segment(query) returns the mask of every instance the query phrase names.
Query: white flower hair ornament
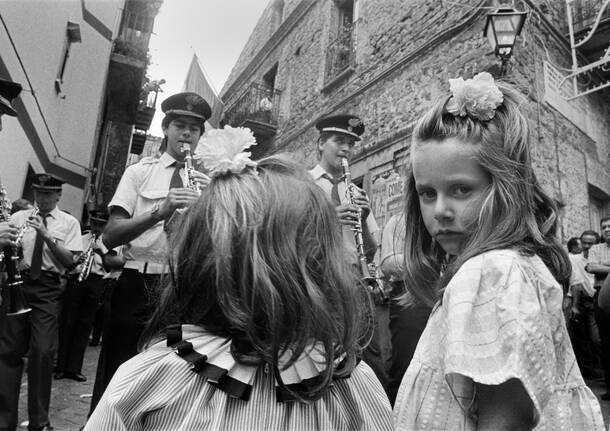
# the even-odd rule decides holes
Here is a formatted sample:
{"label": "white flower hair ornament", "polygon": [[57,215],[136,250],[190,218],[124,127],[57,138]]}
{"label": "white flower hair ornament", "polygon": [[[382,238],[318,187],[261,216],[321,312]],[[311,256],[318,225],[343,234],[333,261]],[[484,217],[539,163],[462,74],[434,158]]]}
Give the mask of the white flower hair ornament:
{"label": "white flower hair ornament", "polygon": [[247,128],[241,127],[234,128],[230,126],[226,126],[222,129],[217,129],[211,130],[205,133],[200,143],[196,148],[194,157],[200,161],[209,172],[209,176],[213,178],[229,172],[237,174],[241,173],[246,167],[256,167],[258,164],[250,159],[251,153],[244,150],[257,143],[251,130]]}
{"label": "white flower hair ornament", "polygon": [[455,116],[463,117],[467,115],[472,118],[484,121],[489,121],[495,116],[496,110],[503,102],[503,95],[495,83],[491,74],[487,72],[482,72],[465,81],[462,77],[455,79],[449,79],[451,95],[445,107],[447,111]]}

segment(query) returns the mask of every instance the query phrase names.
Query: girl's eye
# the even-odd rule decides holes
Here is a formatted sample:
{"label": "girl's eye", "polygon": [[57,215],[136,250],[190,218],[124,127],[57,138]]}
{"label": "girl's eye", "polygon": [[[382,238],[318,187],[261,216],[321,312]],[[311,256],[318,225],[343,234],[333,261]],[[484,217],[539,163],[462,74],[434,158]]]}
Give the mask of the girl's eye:
{"label": "girl's eye", "polygon": [[433,190],[422,190],[418,192],[420,199],[425,200],[431,200],[435,198],[436,194]]}
{"label": "girl's eye", "polygon": [[465,186],[456,186],[454,190],[455,195],[459,197],[463,197],[467,195],[472,191],[471,187]]}

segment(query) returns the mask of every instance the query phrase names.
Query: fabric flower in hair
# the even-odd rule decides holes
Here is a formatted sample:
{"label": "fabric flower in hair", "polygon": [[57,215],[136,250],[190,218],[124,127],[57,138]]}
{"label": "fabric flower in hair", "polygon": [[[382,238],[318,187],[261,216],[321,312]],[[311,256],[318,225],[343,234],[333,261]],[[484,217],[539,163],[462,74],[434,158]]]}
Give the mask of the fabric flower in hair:
{"label": "fabric flower in hair", "polygon": [[248,166],[254,167],[258,164],[250,159],[251,153],[244,150],[257,143],[251,130],[247,128],[241,127],[234,128],[230,126],[226,126],[222,129],[217,129],[211,130],[204,135],[200,143],[195,151],[195,156],[210,173],[209,176],[214,177],[229,172],[236,173],[240,173]]}
{"label": "fabric flower in hair", "polygon": [[502,104],[503,100],[503,95],[495,83],[492,75],[487,72],[482,72],[465,81],[462,77],[455,79],[449,79],[450,89],[452,96],[446,104],[446,110],[455,116],[463,117],[467,115],[472,118],[484,121],[489,121],[495,116],[496,108]]}

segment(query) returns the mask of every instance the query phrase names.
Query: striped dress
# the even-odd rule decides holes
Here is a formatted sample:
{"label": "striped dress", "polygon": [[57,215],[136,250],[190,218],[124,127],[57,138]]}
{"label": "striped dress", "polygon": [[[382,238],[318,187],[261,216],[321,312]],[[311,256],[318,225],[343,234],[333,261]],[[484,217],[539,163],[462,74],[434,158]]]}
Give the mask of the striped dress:
{"label": "striped dress", "polygon": [[93,414],[86,425],[85,430],[236,430],[372,430],[392,430],[391,408],[381,385],[370,368],[363,361],[354,369],[350,377],[334,381],[319,400],[311,403],[294,402],[280,402],[277,381],[279,377],[286,385],[304,383],[319,372],[320,367],[314,349],[302,355],[295,365],[281,372],[264,366],[250,367],[236,363],[230,354],[230,340],[212,335],[195,325],[183,325],[181,343],[160,342],[126,362],[118,369]]}

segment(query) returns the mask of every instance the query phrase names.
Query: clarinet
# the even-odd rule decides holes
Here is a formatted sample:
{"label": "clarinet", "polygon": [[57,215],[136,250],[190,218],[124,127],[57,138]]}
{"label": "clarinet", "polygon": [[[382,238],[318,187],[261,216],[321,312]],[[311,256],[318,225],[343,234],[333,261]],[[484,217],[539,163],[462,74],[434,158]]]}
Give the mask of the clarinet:
{"label": "clarinet", "polygon": [[88,248],[82,256],[84,256],[82,266],[77,280],[79,284],[87,279],[90,273],[92,267],[94,256],[93,246],[97,239],[97,236],[93,236]]}
{"label": "clarinet", "polygon": [[181,150],[184,154],[186,181],[186,187],[197,192],[200,196],[201,192],[200,184],[195,181],[192,173],[195,171],[190,145],[187,143],[182,146]]}
{"label": "clarinet", "polygon": [[[20,259],[19,247],[16,245],[6,247],[0,251],[0,261],[4,261],[7,275],[6,283],[2,290],[2,301],[6,301],[8,304],[6,316],[25,314],[31,311],[26,302],[22,289],[23,281],[18,266]],[[0,221],[5,222],[10,221],[10,212],[12,205],[10,201],[7,197],[7,191],[0,182]]]}
{"label": "clarinet", "polygon": [[[368,263],[365,252],[364,247],[362,220],[360,212],[357,213],[355,225],[352,229],[354,233],[356,247],[359,263],[360,271],[363,281],[373,296],[375,303],[385,303],[389,301],[389,297],[385,291],[384,283],[378,274],[376,266],[374,262]],[[348,162],[346,158],[342,158],[341,161],[343,173],[343,178],[346,189],[346,197],[349,204],[355,205],[356,187],[351,180],[351,174]]]}

